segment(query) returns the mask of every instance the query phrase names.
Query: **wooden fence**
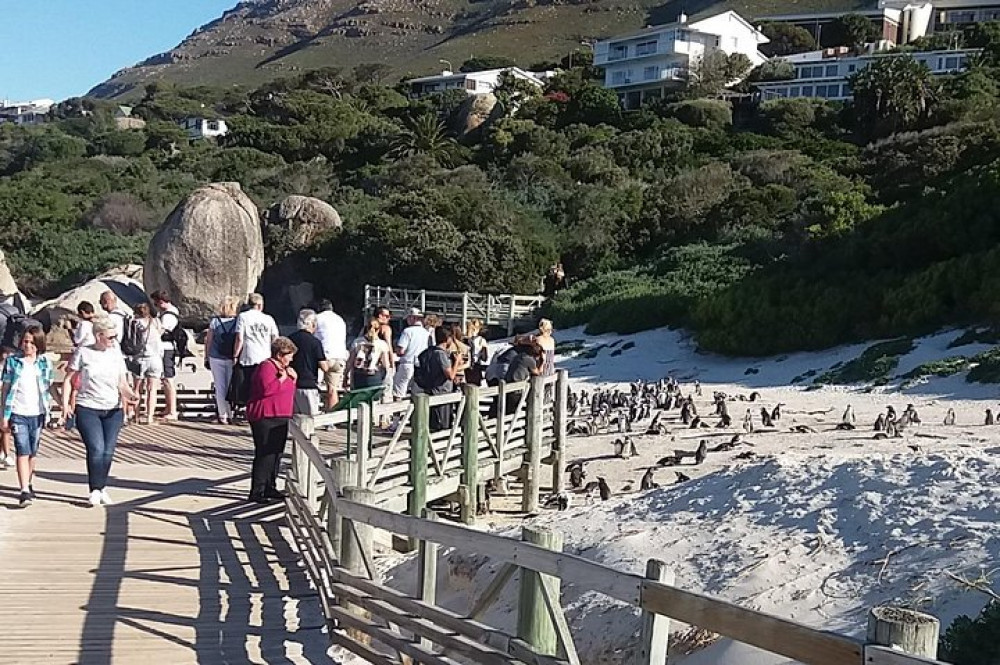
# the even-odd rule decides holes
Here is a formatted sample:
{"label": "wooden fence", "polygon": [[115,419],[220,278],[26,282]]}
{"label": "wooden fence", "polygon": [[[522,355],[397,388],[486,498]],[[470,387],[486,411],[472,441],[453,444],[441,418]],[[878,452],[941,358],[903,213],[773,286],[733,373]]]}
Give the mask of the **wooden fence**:
{"label": "wooden fence", "polygon": [[[665,665],[670,618],[681,621],[810,665],[933,665],[931,661],[799,623],[674,586],[671,571],[663,561],[649,560],[645,576],[628,573],[561,551],[561,537],[554,532],[525,528],[521,540],[478,531],[438,519],[421,506],[419,515],[396,513],[374,505],[377,494],[369,487],[345,486],[300,426],[292,424],[295,454],[288,482],[287,514],[289,525],[319,593],[334,642],[378,665],[414,662],[436,665],[453,664],[456,656],[494,665],[521,663],[548,665],[581,663],[558,595],[561,581],[581,589],[592,590],[641,609],[643,621],[636,665]],[[485,555],[504,564],[493,581],[464,614],[435,605],[437,548],[441,546]],[[373,558],[373,529],[411,539],[419,548],[418,594],[411,596],[380,584]],[[520,582],[517,629],[513,635],[483,623],[479,619],[517,572]],[[302,480],[308,472],[317,474],[324,484],[324,515],[317,513],[306,496]],[[414,420],[416,441],[431,439],[425,420],[419,414]],[[414,413],[421,414],[428,399],[415,400]]]}
{"label": "wooden fence", "polygon": [[518,324],[533,326],[537,309],[544,303],[544,297],[539,295],[487,294],[435,291],[366,285],[362,320],[369,316],[375,306],[386,306],[396,317],[404,317],[410,308],[418,308],[422,312],[439,314],[446,320],[459,321],[464,329],[468,319],[479,318],[488,326],[498,326],[506,330],[508,335],[513,334]]}

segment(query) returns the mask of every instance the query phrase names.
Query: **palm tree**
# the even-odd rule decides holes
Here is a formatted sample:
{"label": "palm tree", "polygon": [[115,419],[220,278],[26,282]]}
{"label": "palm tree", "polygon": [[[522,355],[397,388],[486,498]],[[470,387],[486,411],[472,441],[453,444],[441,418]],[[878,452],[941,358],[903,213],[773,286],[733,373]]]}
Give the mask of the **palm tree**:
{"label": "palm tree", "polygon": [[927,119],[938,97],[938,85],[927,66],[908,55],[880,57],[849,79],[853,95],[853,106],[859,129],[870,139],[905,130],[916,129]]}
{"label": "palm tree", "polygon": [[443,167],[450,168],[455,164],[459,147],[455,139],[447,135],[445,125],[432,113],[424,113],[407,121],[406,126],[400,134],[393,140],[390,154],[398,158],[420,154],[428,155]]}

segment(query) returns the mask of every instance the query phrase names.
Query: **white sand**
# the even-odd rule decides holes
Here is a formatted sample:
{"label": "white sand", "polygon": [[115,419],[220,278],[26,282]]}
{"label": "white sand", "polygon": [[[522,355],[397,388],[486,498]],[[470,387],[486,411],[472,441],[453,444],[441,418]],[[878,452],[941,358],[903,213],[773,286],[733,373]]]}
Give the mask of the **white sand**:
{"label": "white sand", "polygon": [[[944,570],[973,577],[995,567],[1000,554],[1000,532],[995,528],[1000,500],[1000,426],[984,427],[983,412],[988,407],[998,410],[996,386],[966,383],[963,376],[925,381],[901,391],[893,385],[868,391],[862,386],[807,389],[790,385],[793,377],[857,357],[869,344],[763,359],[728,359],[694,352],[692,343],[678,331],[660,330],[628,336],[588,337],[575,330],[558,332],[559,341],[582,340],[589,349],[608,344],[594,358],[560,357],[560,366],[570,370],[575,389],[670,375],[686,383],[684,393],[693,392],[693,380],[701,380],[704,395],[696,400],[698,410],[713,426],[712,390],[746,396],[756,389],[762,396],[756,403],[729,401],[732,429],[684,429],[676,409],[669,414],[670,432],[663,436],[633,434],[641,455],[628,461],[612,457],[612,442],[619,434],[571,438],[567,458],[587,460],[588,480],[604,475],[615,494],[608,502],[575,494],[569,512],[545,511],[532,521],[563,531],[567,550],[622,570],[642,573],[648,558],[659,558],[674,566],[678,586],[713,595],[825,629],[862,636],[867,609],[879,603],[903,603],[936,614],[946,626],[958,614],[976,614],[987,596],[965,590],[944,574]],[[636,611],[595,593],[564,584],[563,601],[584,663],[622,663],[635,646],[639,623]],[[771,409],[778,401],[787,405],[775,432],[757,432],[745,438],[754,445],[711,454],[703,465],[682,468],[693,480],[674,486],[674,468],[658,469],[655,480],[665,486],[648,492],[636,491],[644,469],[676,449],[693,451],[703,437],[713,446],[738,433],[745,409],[751,407],[759,429],[761,405]],[[439,603],[465,612],[499,567],[482,554],[449,552],[440,567]],[[789,660],[722,639],[680,660],[691,665],[785,663]],[[986,345],[945,348],[961,331],[951,331],[918,340],[917,348],[901,360],[898,375],[930,359],[980,352]],[[903,439],[873,441],[872,422],[889,403],[900,413],[912,401],[924,422],[907,430]],[[412,592],[415,578],[411,561],[389,555],[380,561],[391,584]],[[511,587],[484,620],[510,631],[514,622],[515,591]],[[835,431],[847,404],[852,404],[858,419],[856,431]],[[493,515],[481,527],[518,531],[510,515]],[[940,424],[948,407],[956,409],[957,426]],[[806,424],[819,431],[814,434],[790,433],[793,424]],[[756,458],[743,462],[734,456],[749,449]]]}

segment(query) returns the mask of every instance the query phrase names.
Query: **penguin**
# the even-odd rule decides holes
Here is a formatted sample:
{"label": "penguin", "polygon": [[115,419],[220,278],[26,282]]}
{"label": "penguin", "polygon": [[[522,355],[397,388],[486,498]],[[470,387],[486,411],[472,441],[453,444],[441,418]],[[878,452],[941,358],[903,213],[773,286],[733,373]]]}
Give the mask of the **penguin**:
{"label": "penguin", "polygon": [[848,404],[844,413],[843,414],[841,421],[844,424],[854,424],[856,420],[852,405]]}
{"label": "penguin", "polygon": [[762,426],[770,428],[773,424],[770,414],[766,408],[767,407],[761,407],[761,414]]}
{"label": "penguin", "polygon": [[605,479],[602,477],[598,477],[598,487],[601,499],[604,501],[609,500],[612,494],[611,490]]}
{"label": "penguin", "polygon": [[620,439],[615,439],[613,443],[614,447],[614,455],[617,457],[625,457],[625,451],[624,442]]}
{"label": "penguin", "polygon": [[572,488],[577,489],[581,488],[586,477],[586,474],[583,468],[582,464],[571,466],[570,473],[570,483]]}
{"label": "penguin", "polygon": [[676,478],[675,484],[679,484],[691,480],[691,478],[685,474],[675,470]]}
{"label": "penguin", "polygon": [[635,444],[631,437],[627,436],[626,435],[623,446],[627,445],[629,453],[629,456],[638,456],[638,452]]}
{"label": "penguin", "polygon": [[732,422],[731,418],[728,414],[724,414],[719,422],[716,426],[716,428],[727,428],[731,426]]}
{"label": "penguin", "polygon": [[943,424],[947,426],[951,426],[955,425],[956,416],[953,408],[949,408],[944,419]]}
{"label": "penguin", "polygon": [[743,423],[743,431],[749,434],[753,432],[754,428],[751,410],[748,408],[745,415]]}
{"label": "penguin", "polygon": [[698,429],[701,425],[701,420],[700,416],[695,416],[691,421],[689,425],[689,429]]}
{"label": "penguin", "polygon": [[704,462],[707,456],[707,441],[704,439],[702,439],[695,453],[695,464],[699,465]]}
{"label": "penguin", "polygon": [[885,415],[880,413],[877,418],[874,425],[874,431],[881,432],[886,429],[886,419]]}
{"label": "penguin", "polygon": [[781,417],[781,408],[782,404],[778,403],[774,408],[771,413],[771,417],[772,423],[779,421]]}
{"label": "penguin", "polygon": [[994,425],[996,422],[992,409],[987,408],[986,411],[985,421],[984,425]]}
{"label": "penguin", "polygon": [[640,488],[642,490],[648,490],[657,488],[660,486],[654,482],[654,467],[649,467],[641,479]]}

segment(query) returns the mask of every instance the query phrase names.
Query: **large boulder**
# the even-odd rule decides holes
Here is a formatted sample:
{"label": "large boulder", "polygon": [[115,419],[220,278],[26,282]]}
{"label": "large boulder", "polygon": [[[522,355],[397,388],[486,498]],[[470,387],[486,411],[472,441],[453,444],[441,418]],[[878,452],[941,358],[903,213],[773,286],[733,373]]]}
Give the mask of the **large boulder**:
{"label": "large boulder", "polygon": [[232,295],[242,299],[255,290],[264,267],[264,254],[259,213],[253,202],[241,189],[239,183],[215,183],[198,188],[178,205],[152,238],[145,262],[144,283],[147,292],[165,290],[180,309],[182,320],[188,325],[202,325],[214,314],[223,297]]}
{"label": "large boulder", "polygon": [[7,304],[12,304],[20,310],[26,312],[31,310],[30,300],[20,292],[19,288],[14,279],[6,260],[5,255],[0,249],[0,302]]}
{"label": "large boulder", "polygon": [[297,195],[291,195],[271,207],[266,214],[264,235],[267,242],[266,252],[269,263],[279,260],[288,253],[308,247],[325,234],[341,229],[342,223],[341,217],[333,206],[317,198]]}
{"label": "large boulder", "polygon": [[32,314],[47,330],[47,344],[50,351],[61,353],[69,352],[72,347],[71,332],[78,318],[76,313],[78,305],[84,301],[90,302],[99,314],[100,310],[100,296],[106,291],[111,290],[117,295],[120,307],[129,313],[139,303],[148,301],[143,288],[143,267],[136,265],[125,265],[108,271],[54,299],[40,303],[33,308]]}
{"label": "large boulder", "polygon": [[496,96],[492,93],[470,95],[459,108],[455,117],[455,130],[463,137],[467,136],[478,130],[493,118],[494,112],[498,110]]}

